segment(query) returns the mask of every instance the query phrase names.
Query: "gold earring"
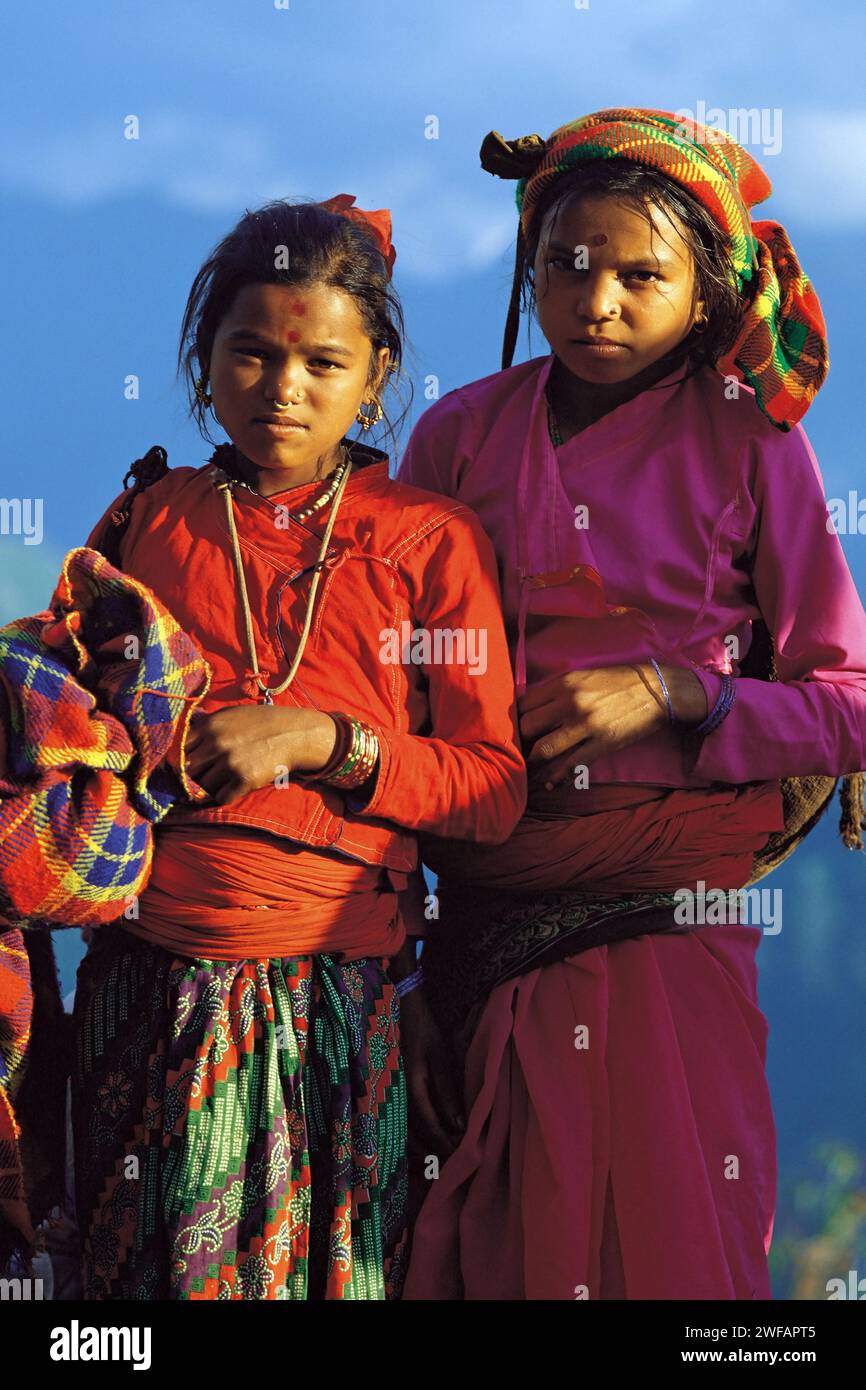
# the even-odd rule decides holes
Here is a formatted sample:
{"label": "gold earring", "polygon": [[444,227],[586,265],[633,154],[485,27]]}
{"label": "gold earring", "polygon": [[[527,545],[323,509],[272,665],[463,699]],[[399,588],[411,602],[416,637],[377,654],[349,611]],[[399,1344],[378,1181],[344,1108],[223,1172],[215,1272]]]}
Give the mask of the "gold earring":
{"label": "gold earring", "polygon": [[705,332],[708,325],[708,317],[703,313],[693,324],[692,331],[699,334]]}
{"label": "gold earring", "polygon": [[195,396],[197,403],[207,408],[212,404],[212,396],[205,391],[206,381],[204,374],[201,374],[195,383]]}
{"label": "gold earring", "polygon": [[[373,402],[365,403],[363,401],[356,415],[357,421],[361,424],[363,431],[366,431],[383,418],[384,413],[381,405],[376,398]],[[374,413],[368,415],[364,410],[364,404],[372,404],[374,407]]]}

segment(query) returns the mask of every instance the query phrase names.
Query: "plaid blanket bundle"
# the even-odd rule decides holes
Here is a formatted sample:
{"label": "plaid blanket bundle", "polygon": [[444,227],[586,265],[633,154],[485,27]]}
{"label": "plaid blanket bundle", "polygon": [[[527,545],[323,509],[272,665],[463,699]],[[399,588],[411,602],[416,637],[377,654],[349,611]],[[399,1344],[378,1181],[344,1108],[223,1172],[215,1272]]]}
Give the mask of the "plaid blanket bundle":
{"label": "plaid blanket bundle", "polygon": [[190,717],[210,686],[211,670],[193,642],[149,589],[113,567],[99,552],[83,547],[68,552],[49,612],[13,621],[0,629],[0,715],[5,697],[8,749],[0,770],[0,912],[15,925],[81,925],[113,921],[147,881],[152,857],[152,829],[182,795],[199,800],[207,795],[186,773],[181,749]]}
{"label": "plaid blanket bundle", "polygon": [[21,928],[74,926],[114,921],[146,884],[152,862],[153,829],[179,798],[203,799],[207,793],[186,773],[183,746],[191,715],[210,687],[212,671],[190,638],[148,588],[115,568],[96,550],[82,546],[67,553],[49,610],[0,627],[0,1252],[31,1238],[20,1159],[20,1133],[12,1103],[24,1075],[33,1001],[27,952]]}

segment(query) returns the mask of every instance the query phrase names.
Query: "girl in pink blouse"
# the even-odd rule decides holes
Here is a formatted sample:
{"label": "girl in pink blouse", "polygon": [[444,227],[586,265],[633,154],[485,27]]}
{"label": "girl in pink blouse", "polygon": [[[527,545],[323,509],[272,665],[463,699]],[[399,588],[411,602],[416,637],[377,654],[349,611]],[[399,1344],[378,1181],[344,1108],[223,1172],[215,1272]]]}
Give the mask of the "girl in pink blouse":
{"label": "girl in pink blouse", "polygon": [[[762,169],[729,136],[657,111],[613,110],[584,117],[551,135],[506,142],[492,131],[481,148],[485,169],[519,179],[520,234],[502,371],[448,394],[418,422],[400,471],[402,480],[457,498],[475,509],[496,549],[531,790],[527,812],[506,844],[486,847],[422,836],[422,857],[438,874],[438,918],[425,951],[427,983],[404,1012],[406,1048],[433,1056],[438,1025],[450,1038],[467,1117],[462,1135],[439,1120],[447,1088],[431,1061],[411,1082],[429,1159],[448,1156],[419,1213],[405,1297],[417,1299],[766,1299],[776,1188],[775,1129],[765,1072],[767,1023],[758,1005],[755,954],[761,933],[781,930],[778,892],[736,893],[751,879],[754,856],[784,824],[780,777],[856,774],[866,763],[866,617],[828,515],[818,463],[798,422],[827,373],[821,308],[779,224],[751,222],[747,209],[771,191]],[[552,352],[511,368],[522,289]],[[765,622],[775,644],[776,681],[740,675],[756,619]]]}

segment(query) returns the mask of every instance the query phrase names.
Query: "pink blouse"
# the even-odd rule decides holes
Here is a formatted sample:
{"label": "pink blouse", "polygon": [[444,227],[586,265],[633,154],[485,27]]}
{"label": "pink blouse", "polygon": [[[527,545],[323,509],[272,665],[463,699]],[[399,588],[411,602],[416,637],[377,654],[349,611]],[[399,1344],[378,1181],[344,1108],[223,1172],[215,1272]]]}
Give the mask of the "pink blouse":
{"label": "pink blouse", "polygon": [[802,427],[781,433],[758,411],[749,387],[732,385],[711,368],[685,380],[681,368],[554,449],[548,434],[544,388],[555,358],[551,354],[481,379],[446,395],[421,417],[412,435],[398,474],[399,480],[458,499],[474,510],[494,544],[518,695],[531,683],[572,670],[648,661],[696,667],[712,709],[721,685],[719,671],[737,674],[751,642],[751,619],[763,618],[774,637],[778,682],[739,677],[734,706],[719,728],[701,739],[697,757],[688,758],[680,734],[667,728],[593,762],[589,777],[596,783],[638,782],[679,788],[760,781],[810,774],[838,776],[866,768],[866,616],[829,515],[819,467]]}

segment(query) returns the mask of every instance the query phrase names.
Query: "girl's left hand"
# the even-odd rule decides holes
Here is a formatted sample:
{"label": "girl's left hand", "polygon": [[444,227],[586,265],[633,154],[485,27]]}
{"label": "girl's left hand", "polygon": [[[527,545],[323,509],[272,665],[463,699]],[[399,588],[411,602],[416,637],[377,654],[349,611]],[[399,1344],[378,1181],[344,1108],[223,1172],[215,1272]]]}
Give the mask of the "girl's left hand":
{"label": "girl's left hand", "polygon": [[[519,721],[531,782],[556,785],[572,772],[575,763],[590,765],[596,758],[636,742],[668,724],[667,706],[654,670],[646,665],[622,665],[575,671],[534,683],[518,703]],[[676,718],[686,724],[699,724],[706,716],[706,698],[700,681],[688,668],[662,667]]]}
{"label": "girl's left hand", "polygon": [[275,783],[278,776],[295,771],[313,772],[325,765],[334,751],[337,733],[335,721],[328,715],[318,710],[258,705],[237,705],[218,710],[208,715],[193,715],[185,743],[186,765],[190,776],[209,793],[214,804],[223,804],[235,800],[253,790]]}

